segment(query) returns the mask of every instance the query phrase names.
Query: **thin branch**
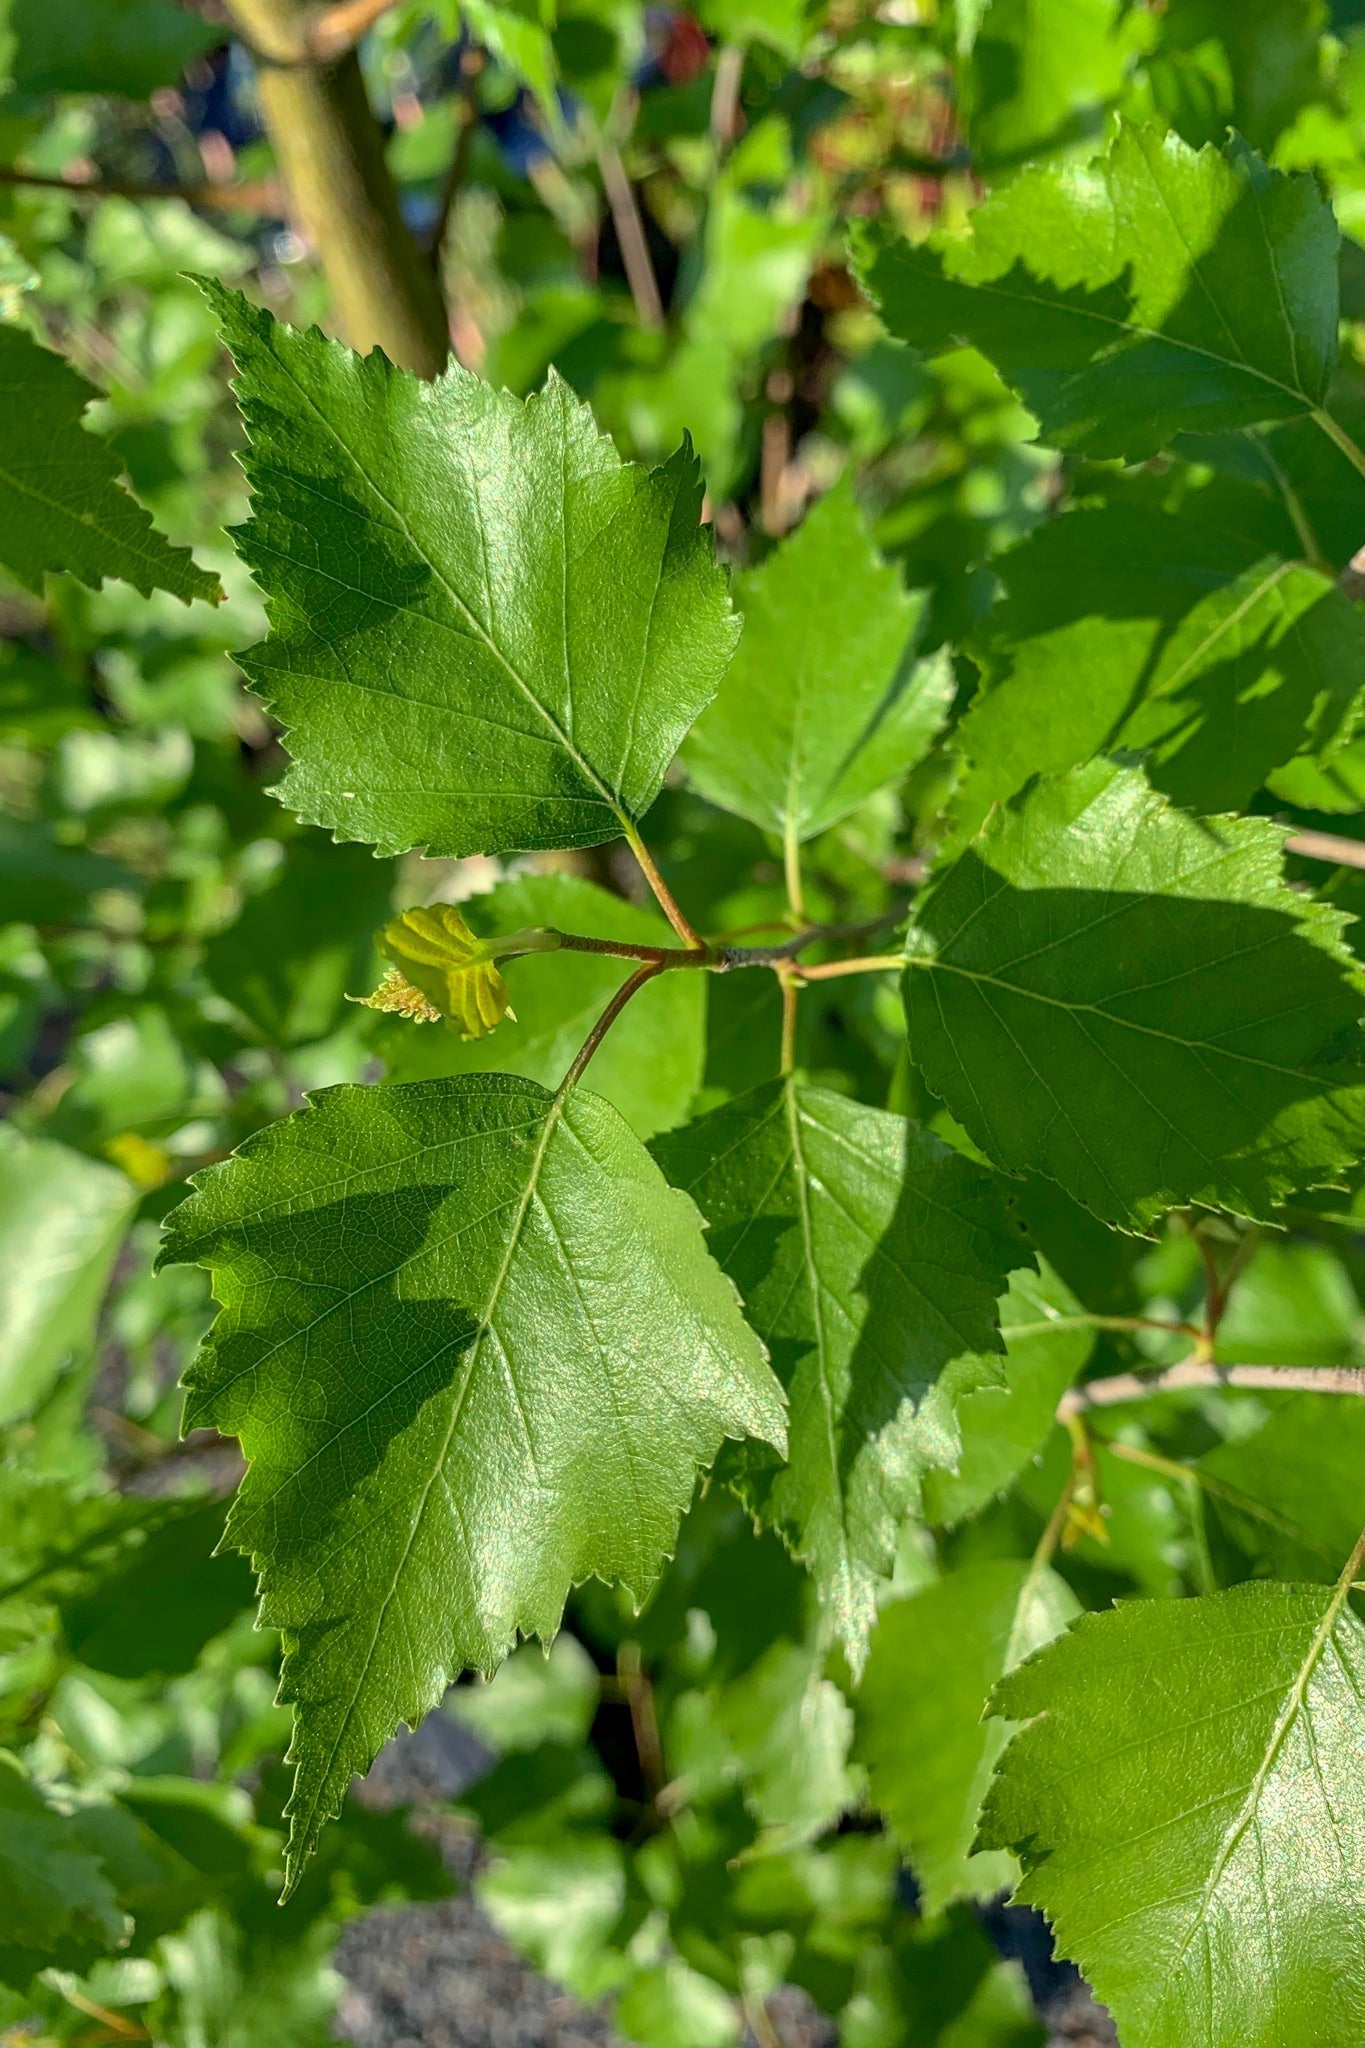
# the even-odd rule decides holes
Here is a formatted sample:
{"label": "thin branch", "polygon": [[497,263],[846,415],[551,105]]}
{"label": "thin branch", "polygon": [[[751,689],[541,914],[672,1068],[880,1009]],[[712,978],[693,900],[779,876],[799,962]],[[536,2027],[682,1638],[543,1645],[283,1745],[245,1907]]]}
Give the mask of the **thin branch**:
{"label": "thin branch", "polygon": [[1365,868],[1365,843],[1342,836],[1314,830],[1292,834],[1285,842],[1285,851],[1306,858],[1331,864]]}
{"label": "thin branch", "polygon": [[634,1740],[642,1776],[652,1798],[656,1800],[666,1786],[667,1777],[652,1685],[643,1668],[638,1644],[628,1640],[620,1645],[617,1655],[617,1676],[630,1716]]}
{"label": "thin branch", "polygon": [[831,979],[856,973],[896,971],[905,965],[905,956],[897,954],[836,961],[799,967],[801,978],[805,981]]}
{"label": "thin branch", "polygon": [[1313,1537],[1289,1519],[1210,1473],[1120,1440],[1104,1440],[1104,1449],[1123,1461],[1176,1481],[1184,1480],[1199,1490],[1274,1529],[1279,1533],[1329,1559],[1332,1554]]}
{"label": "thin branch", "polygon": [[638,968],[615,993],[593,1026],[566,1073],[557,1092],[558,1098],[563,1099],[579,1081],[596,1051],[620,1014],[638,991],[661,970],[657,963],[648,963]]}
{"label": "thin branch", "polygon": [[300,62],[333,63],[355,46],[380,18],[396,4],[396,0],[339,0],[304,26],[300,46]]}
{"label": "thin branch", "polygon": [[440,271],[445,243],[456,201],[466,182],[475,134],[478,125],[477,80],[483,65],[483,52],[467,51],[461,62],[461,90],[459,95],[460,129],[439,198],[437,216],[431,234],[428,253],[433,270]]}
{"label": "thin branch", "polygon": [[640,327],[657,332],[664,324],[663,306],[648,247],[644,226],[633,187],[627,175],[618,148],[603,135],[597,150],[598,165]]}
{"label": "thin branch", "polygon": [[709,125],[712,138],[718,150],[724,151],[735,138],[739,123],[739,102],[745,56],[743,44],[727,43],[721,47],[717,56],[709,114]]}
{"label": "thin branch", "polygon": [[1365,454],[1346,431],[1326,410],[1319,408],[1312,412],[1311,417],[1316,425],[1329,437],[1345,457],[1361,475],[1365,477]]}
{"label": "thin branch", "polygon": [[1177,1335],[1198,1342],[1204,1334],[1197,1326],[1188,1322],[1140,1316],[1112,1315],[1081,1312],[1071,1315],[1061,1315],[1009,1326],[1005,1334],[1014,1339],[1061,1330],[1086,1328],[1100,1330],[1133,1332],[1146,1330],[1168,1335]]}
{"label": "thin branch", "polygon": [[1234,1388],[1267,1391],[1298,1391],[1357,1396],[1365,1395],[1365,1368],[1243,1364],[1222,1364],[1197,1355],[1170,1367],[1125,1373],[1079,1385],[1064,1394],[1057,1410],[1059,1420],[1066,1421],[1090,1409],[1118,1405],[1168,1393],[1203,1388]]}
{"label": "thin branch", "polygon": [[215,183],[177,184],[130,180],[101,180],[42,175],[10,166],[0,168],[0,186],[28,188],[62,192],[74,197],[119,197],[142,200],[178,199],[193,206],[277,215],[283,212],[282,190],[276,181],[269,179],[223,185]]}
{"label": "thin branch", "polygon": [[632,823],[625,826],[625,836],[651,890],[674,930],[688,948],[704,950],[703,943],[676,902],[637,828]]}
{"label": "thin branch", "polygon": [[802,980],[886,965],[884,961],[841,960],[809,968],[800,965],[796,956],[813,945],[862,937],[896,920],[898,911],[855,923],[836,925],[810,925],[783,942],[767,946],[724,946],[706,943],[692,931],[643,845],[641,865],[676,931],[688,934],[688,942],[682,947],[658,946],[555,931],[536,932],[543,944],[521,950],[550,950],[549,940],[560,949],[650,963],[658,970],[697,969],[724,972],[753,968],[778,968],[790,963]]}

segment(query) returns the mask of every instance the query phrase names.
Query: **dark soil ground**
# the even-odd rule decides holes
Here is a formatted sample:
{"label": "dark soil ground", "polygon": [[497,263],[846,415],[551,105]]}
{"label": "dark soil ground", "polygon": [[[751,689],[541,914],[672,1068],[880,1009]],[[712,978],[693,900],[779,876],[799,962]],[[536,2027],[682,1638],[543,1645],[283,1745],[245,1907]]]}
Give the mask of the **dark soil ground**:
{"label": "dark soil ground", "polygon": [[[418,1823],[435,1826],[462,1886],[457,1895],[438,1904],[375,1911],[347,1928],[336,1960],[347,1981],[336,2028],[356,2048],[619,2048],[606,2017],[585,2008],[515,1955],[476,1904],[467,1883],[479,1860],[477,1842],[449,1822]],[[1048,1939],[1040,1919],[1023,1909],[996,1909],[986,1922],[1003,1953],[1022,1960],[1049,2031],[1048,2048],[1117,2048],[1112,2024],[1071,1972],[1051,1962]],[[478,1745],[444,1717],[434,1715],[416,1735],[395,1739],[379,1757],[366,1785],[366,1796],[378,1805],[410,1800],[418,1810],[453,1796],[482,1772]],[[773,2001],[772,2016],[785,2048],[833,2048],[835,2029],[797,1994]]]}

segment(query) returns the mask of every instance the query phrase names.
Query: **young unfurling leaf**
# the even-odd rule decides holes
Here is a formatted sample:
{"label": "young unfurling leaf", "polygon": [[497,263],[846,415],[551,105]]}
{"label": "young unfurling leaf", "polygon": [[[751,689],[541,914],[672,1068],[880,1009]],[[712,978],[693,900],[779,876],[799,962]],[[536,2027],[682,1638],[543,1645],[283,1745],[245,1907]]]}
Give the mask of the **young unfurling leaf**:
{"label": "young unfurling leaf", "polygon": [[520,931],[502,939],[481,939],[472,931],[456,905],[442,904],[406,910],[384,927],[376,939],[377,950],[394,965],[371,996],[356,999],[368,1007],[405,1016],[419,1023],[447,1019],[467,1041],[483,1038],[506,1016],[512,1016],[509,991],[496,963],[502,958],[557,949],[558,935],[544,931]]}

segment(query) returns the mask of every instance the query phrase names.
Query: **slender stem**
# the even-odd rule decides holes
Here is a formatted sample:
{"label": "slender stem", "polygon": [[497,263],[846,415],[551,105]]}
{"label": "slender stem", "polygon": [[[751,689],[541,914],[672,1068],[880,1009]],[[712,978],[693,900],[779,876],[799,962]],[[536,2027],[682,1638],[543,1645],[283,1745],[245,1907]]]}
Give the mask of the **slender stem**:
{"label": "slender stem", "polygon": [[1142,1447],[1131,1445],[1119,1440],[1106,1440],[1104,1446],[1108,1453],[1124,1461],[1176,1481],[1187,1481],[1211,1497],[1220,1500],[1323,1556],[1330,1555],[1317,1540],[1290,1520],[1252,1497],[1194,1465],[1183,1464]]}
{"label": "slender stem", "polygon": [[[636,196],[616,145],[604,135],[598,144],[597,162],[640,327],[657,332],[664,324],[664,311]],[[609,130],[617,127],[618,108],[609,121]],[[634,94],[626,96],[625,106],[629,112]]]}
{"label": "slender stem", "polygon": [[1361,475],[1365,477],[1365,453],[1339,424],[1325,409],[1317,408],[1310,414],[1314,422],[1333,442],[1339,450]]}
{"label": "slender stem", "polygon": [[1059,1330],[1089,1328],[1098,1330],[1129,1331],[1149,1330],[1199,1341],[1204,1333],[1192,1323],[1140,1316],[1108,1315],[1081,1312],[1073,1315],[1057,1316],[1022,1324],[1011,1325],[1004,1333],[1007,1337],[1025,1337]]}
{"label": "slender stem", "polygon": [[720,50],[717,56],[709,116],[710,132],[718,150],[725,150],[735,137],[738,124],[739,100],[745,56],[743,44],[727,42]]}
{"label": "slender stem", "polygon": [[648,963],[638,968],[617,990],[593,1026],[566,1073],[556,1093],[561,1101],[577,1084],[599,1046],[622,1011],[638,991],[661,970],[658,963]]}
{"label": "slender stem", "polygon": [[81,2013],[96,2020],[119,2040],[148,2041],[151,2037],[145,2028],[102,2005],[69,1984],[58,1982],[55,1987],[68,2004]]}
{"label": "slender stem", "polygon": [[905,965],[904,955],[884,955],[823,963],[801,967],[799,971],[804,980],[831,979],[846,975],[867,972],[886,972],[898,970]]}
{"label": "slender stem", "polygon": [[1255,430],[1249,430],[1248,437],[1257,448],[1275,480],[1309,566],[1326,575],[1332,575],[1332,569],[1325,556],[1304,506],[1292,482],[1276,459],[1263,435]]}
{"label": "slender stem", "polygon": [[1031,1590],[1046,1569],[1050,1566],[1065,1527],[1077,1481],[1077,1466],[1073,1461],[1063,1487],[1033,1554],[1024,1587],[1021,1591],[1021,1605],[1024,1592]]}
{"label": "slender stem", "polygon": [[[809,926],[783,942],[769,946],[723,946],[706,943],[687,926],[690,941],[680,948],[606,939],[548,929],[535,931],[534,937],[554,944],[521,945],[520,951],[566,950],[648,962],[663,970],[705,968],[718,973],[751,968],[775,968],[789,963],[802,979],[822,977],[827,971],[849,972],[874,963],[839,961],[808,969],[798,964],[797,956],[812,945],[864,934],[892,920],[884,917],[863,924],[838,926]],[[677,915],[670,918],[678,930],[682,915],[655,869],[658,885],[654,892],[664,904],[661,889]],[[505,956],[505,942],[499,941],[500,956]]]}
{"label": "slender stem", "polygon": [[201,183],[177,184],[122,180],[83,180],[69,177],[41,175],[10,166],[0,168],[0,186],[33,188],[98,199],[113,196],[142,200],[176,199],[193,206],[267,214],[280,212],[283,203],[281,189],[276,181],[268,179],[234,184]]}
{"label": "slender stem", "polygon": [[804,903],[800,847],[794,821],[789,817],[786,823],[783,846],[784,876],[789,908],[792,916],[798,924],[804,926],[808,921]]}
{"label": "slender stem", "polygon": [[472,50],[466,53],[461,66],[461,91],[458,99],[460,127],[455,146],[442,188],[436,217],[427,250],[430,263],[439,278],[447,233],[457,199],[466,182],[475,133],[478,125],[477,80],[483,65],[482,53]]}
{"label": "slender stem", "polygon": [[1297,1391],[1356,1396],[1365,1395],[1365,1368],[1242,1364],[1222,1364],[1197,1354],[1176,1365],[1147,1372],[1130,1372],[1089,1382],[1069,1390],[1058,1405],[1058,1418],[1065,1421],[1091,1408],[1118,1405],[1168,1393],[1194,1389],[1227,1387],[1265,1391]]}
{"label": "slender stem", "polygon": [[795,1070],[797,1015],[800,983],[792,970],[779,968],[777,972],[782,994],[782,1020],[780,1070],[784,1077],[790,1076]]}
{"label": "slender stem", "polygon": [[1291,835],[1285,842],[1285,851],[1305,858],[1318,860],[1330,864],[1365,868],[1365,843],[1339,835],[1318,831],[1306,831]]}
{"label": "slender stem", "polygon": [[624,834],[651,890],[672,927],[688,948],[704,950],[703,943],[675,900],[637,828],[633,823],[627,822],[624,827]]}
{"label": "slender stem", "polygon": [[617,1655],[617,1675],[630,1715],[634,1740],[642,1776],[652,1798],[656,1799],[668,1782],[652,1686],[643,1668],[639,1645],[631,1640],[620,1644]]}
{"label": "slender stem", "polygon": [[572,934],[560,934],[560,949],[570,951],[653,963],[659,968],[698,968],[714,964],[706,949],[660,947]]}

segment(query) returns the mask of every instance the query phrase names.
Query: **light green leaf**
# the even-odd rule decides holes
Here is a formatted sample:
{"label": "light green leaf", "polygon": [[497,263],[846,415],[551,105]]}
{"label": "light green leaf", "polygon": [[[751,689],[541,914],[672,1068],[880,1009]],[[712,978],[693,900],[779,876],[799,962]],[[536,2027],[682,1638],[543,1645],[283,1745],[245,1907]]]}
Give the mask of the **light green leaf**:
{"label": "light green leaf", "polygon": [[1010,1171],[1043,1171],[1107,1222],[1140,1233],[1169,1207],[1193,1201],[1263,1218],[1294,1188],[1330,1183],[1365,1146],[1365,1076],[1358,1025],[1362,994],[1336,911],[1291,892],[1281,878],[1282,829],[1257,819],[1192,819],[1168,807],[1136,773],[1099,761],[1031,789],[1007,812],[997,813],[921,903],[907,945],[906,1001],[912,1054],[927,1081],[989,1158]]}
{"label": "light green leaf", "polygon": [[873,1633],[866,1672],[855,1700],[856,1728],[855,1756],[868,1767],[871,1796],[908,1853],[929,1915],[962,1897],[986,1898],[1009,1885],[1018,1872],[1014,1857],[999,1850],[973,1852],[980,1803],[1009,1731],[998,1721],[982,1722],[986,1700],[1000,1676],[1054,1637],[1079,1609],[1073,1595],[1057,1574],[1010,1560],[967,1565],[909,1599],[884,1605]]}
{"label": "light green leaf", "polygon": [[848,482],[839,483],[760,568],[736,582],[736,601],[745,618],[739,649],[716,699],[684,746],[683,759],[692,782],[708,799],[785,838],[802,841],[824,830],[919,760],[948,715],[955,683],[946,653],[916,662],[914,644],[924,619],[925,599],[904,591],[898,572],[880,559]]}
{"label": "light green leaf", "polygon": [[1028,171],[976,209],[968,239],[941,238],[919,247],[870,234],[861,243],[862,271],[893,333],[930,353],[967,342],[985,354],[1038,418],[1043,438],[1059,447],[1138,459],[1159,451],[1176,433],[1246,426],[1314,411],[1323,405],[1337,355],[1337,228],[1313,178],[1274,173],[1240,144],[1192,151],[1178,136],[1124,124],[1107,158],[1093,165],[1064,165]]}
{"label": "light green leaf", "polygon": [[934,1470],[924,1475],[923,1510],[930,1524],[951,1526],[974,1514],[1006,1490],[1043,1446],[1053,1426],[1058,1400],[1080,1375],[1095,1341],[1075,1296],[1055,1272],[1040,1259],[1040,1271],[1025,1268],[1010,1275],[1009,1289],[1000,1304],[1000,1326],[1005,1345],[1004,1385],[986,1384],[962,1395],[957,1412],[962,1450],[955,1470]]}
{"label": "light green leaf", "polygon": [[390,909],[395,871],[360,848],[339,848],[311,835],[286,848],[284,860],[259,893],[249,897],[235,923],[208,941],[204,967],[214,988],[236,1006],[271,1045],[293,1046],[323,1037],[340,1022],[348,992],[363,986],[373,964],[373,931]]}
{"label": "light green leaf", "polygon": [[623,464],[559,378],[524,403],[455,365],[433,385],[321,337],[283,326],[236,294],[205,284],[237,364],[236,389],[251,439],[244,461],[253,487],[252,517],[236,538],[266,597],[272,632],[243,662],[254,684],[286,729],[292,764],[277,793],[300,816],[396,853],[419,845],[440,856],[593,845],[615,837],[653,802],[678,743],[715,692],[738,633],[708,530],[700,526],[701,482],[688,447],[655,472]]}
{"label": "light green leaf", "polygon": [[1269,557],[1200,516],[1197,498],[1187,518],[1125,504],[1079,511],[1044,527],[996,563],[1006,592],[975,645],[986,683],[960,726],[956,742],[968,765],[952,806],[957,837],[970,837],[995,803],[1011,796],[1033,775],[1061,772],[1099,753],[1142,753],[1151,781],[1180,804],[1207,810],[1242,809],[1273,770],[1296,757],[1331,757],[1352,735],[1365,667],[1365,620],[1328,577],[1302,564]]}
{"label": "light green leaf", "polygon": [[456,1026],[465,1041],[486,1038],[509,1011],[510,996],[498,966],[496,945],[475,935],[455,904],[438,904],[405,910],[383,928],[376,938],[377,950],[394,965],[373,995],[357,999],[377,1010],[398,1012],[419,1023],[445,1019]]}
{"label": "light green leaf", "polygon": [[1252,1436],[1220,1445],[1197,1462],[1210,1490],[1206,1508],[1224,1527],[1257,1576],[1314,1581],[1335,1579],[1341,1556],[1365,1521],[1365,1401],[1334,1395],[1303,1393],[1285,1401]]}
{"label": "light green leaf", "polygon": [[474,1076],[401,1088],[324,1090],[306,1111],[261,1131],[172,1215],[163,1257],[208,1266],[224,1310],[188,1378],[187,1421],[240,1435],[250,1463],[228,1530],[261,1572],[264,1618],[285,1633],[284,1695],[298,1706],[289,1872],[295,1877],[348,1785],[402,1720],[414,1725],[463,1667],[492,1670],[520,1633],[553,1636],[570,1586],[590,1575],[621,1582],[638,1601],[651,1587],[696,1480],[727,1435],[757,1431],[780,1447],[785,1433],[780,1391],[703,1243],[695,1210],[665,1182],[614,1110],[589,1094],[553,1097],[530,1081]]}
{"label": "light green leaf", "polygon": [[1084,140],[1098,133],[1106,111],[1122,90],[1134,51],[1133,13],[1125,17],[1118,0],[988,0],[977,23],[963,22],[963,7],[958,5],[959,38],[967,26],[972,59],[959,70],[964,129],[976,164],[1001,169]]}
{"label": "light green leaf", "polygon": [[106,577],[120,577],[145,595],[162,588],[187,603],[198,597],[217,603],[223,596],[217,577],[197,567],[188,549],[170,544],[154,527],[148,513],[118,484],[119,462],[107,446],[80,424],[86,405],[99,394],[60,357],[39,346],[24,330],[0,324],[0,560],[27,587],[38,592],[45,572],[67,571],[93,589]]}
{"label": "light green leaf", "polygon": [[169,0],[0,0],[0,76],[7,72],[19,90],[26,93],[101,93],[145,100],[159,86],[173,85],[190,59],[210,49],[222,39],[222,29]]}
{"label": "light green leaf", "polygon": [[459,1687],[450,1694],[443,1710],[502,1755],[530,1750],[545,1744],[584,1745],[601,1700],[601,1680],[588,1654],[574,1636],[565,1632],[557,1636],[547,1653],[535,1644],[526,1644],[512,1654],[489,1682]]}
{"label": "light green leaf", "polygon": [[67,1364],[88,1351],[112,1266],[137,1199],[137,1190],[121,1173],[55,1143],[28,1139],[11,1130],[0,1135],[0,1423],[28,1413],[44,1396]]}
{"label": "light green leaf", "polygon": [[37,1971],[50,1966],[79,1967],[120,1945],[129,1924],[97,1853],[88,1842],[79,1817],[62,1814],[47,1803],[28,1779],[18,1758],[0,1750],[0,1981],[22,1990]]}
{"label": "light green leaf", "polygon": [[[496,1069],[556,1087],[605,1006],[633,969],[630,961],[562,950],[508,960],[502,969],[515,1015],[504,1022],[494,1043],[461,1040],[453,1034],[385,1025],[378,1040],[392,1080],[405,1081]],[[638,1136],[646,1138],[683,1120],[702,1080],[709,975],[678,972],[657,977],[637,994],[592,1059],[592,1088],[624,1115]],[[495,938],[536,925],[634,944],[671,945],[675,937],[658,912],[626,902],[587,880],[569,875],[525,875],[463,905],[474,929]]]}
{"label": "light green leaf", "polygon": [[854,1668],[860,1668],[881,1582],[891,1571],[899,1526],[917,1503],[923,1472],[955,1464],[959,1447],[953,1402],[964,1389],[999,1376],[996,1300],[1021,1250],[990,1176],[908,1121],[790,1079],[767,1084],[654,1144],[668,1178],[690,1192],[710,1222],[710,1248],[734,1281],[788,1391],[792,1414],[789,1464],[749,1450],[729,1456],[723,1468],[745,1501],[807,1564]]}
{"label": "light green leaf", "polygon": [[848,1766],[853,1716],[840,1690],[822,1674],[828,1647],[819,1634],[806,1642],[783,1639],[767,1644],[743,1671],[705,1687],[681,1689],[663,1725],[663,1744],[679,1802],[695,1810],[721,1799],[735,1785],[762,1832],[747,1854],[760,1856],[782,1851],[821,1833],[859,1801],[860,1774]]}
{"label": "light green leaf", "polygon": [[1365,1951],[1358,1936],[1365,1905],[1365,1631],[1348,1604],[1349,1574],[1333,1588],[1254,1584],[1199,1599],[1129,1605],[1081,1619],[1068,1635],[1005,1680],[993,1697],[992,1712],[1031,1724],[1015,1735],[984,1805],[981,1845],[1018,1850],[1026,1873],[1015,1897],[1044,1909],[1063,1955],[1076,1960],[1115,2017],[1125,2048],[1355,2048],[1365,2005]]}

